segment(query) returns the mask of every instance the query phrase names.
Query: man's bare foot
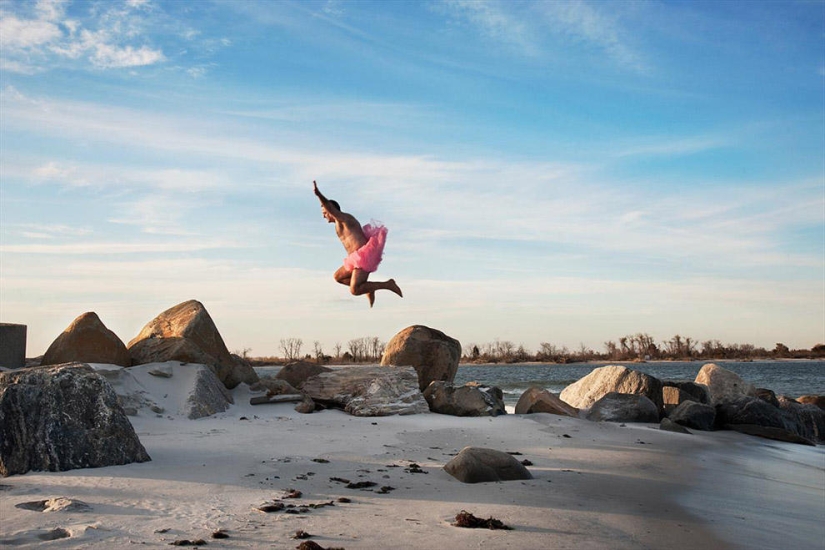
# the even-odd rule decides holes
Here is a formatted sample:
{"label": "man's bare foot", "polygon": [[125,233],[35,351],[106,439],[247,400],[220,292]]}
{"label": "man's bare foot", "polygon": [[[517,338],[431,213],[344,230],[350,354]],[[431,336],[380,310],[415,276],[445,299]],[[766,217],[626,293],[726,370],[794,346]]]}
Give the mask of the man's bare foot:
{"label": "man's bare foot", "polygon": [[403,297],[403,296],[402,292],[400,288],[396,283],[394,279],[390,279],[387,281],[388,287],[388,289],[397,294],[398,296]]}
{"label": "man's bare foot", "polygon": [[367,295],[370,307],[372,308],[375,300],[375,293],[373,292],[368,292]]}

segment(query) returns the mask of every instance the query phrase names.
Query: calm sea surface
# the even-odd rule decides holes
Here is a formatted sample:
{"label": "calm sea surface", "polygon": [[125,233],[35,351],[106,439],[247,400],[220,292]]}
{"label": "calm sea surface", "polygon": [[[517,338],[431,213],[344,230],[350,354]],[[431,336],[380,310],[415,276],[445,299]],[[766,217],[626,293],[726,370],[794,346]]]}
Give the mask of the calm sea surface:
{"label": "calm sea surface", "polygon": [[[604,365],[600,364],[574,364],[564,365],[529,363],[505,365],[460,365],[455,380],[456,386],[472,381],[499,387],[503,391],[506,405],[514,405],[522,393],[533,384],[558,394],[568,385]],[[766,361],[738,362],[716,361],[718,365],[736,373],[757,387],[771,389],[776,393],[796,397],[807,394],[825,394],[825,361]],[[693,380],[706,361],[682,362],[610,363],[624,365],[631,369],[640,371],[663,380]]]}

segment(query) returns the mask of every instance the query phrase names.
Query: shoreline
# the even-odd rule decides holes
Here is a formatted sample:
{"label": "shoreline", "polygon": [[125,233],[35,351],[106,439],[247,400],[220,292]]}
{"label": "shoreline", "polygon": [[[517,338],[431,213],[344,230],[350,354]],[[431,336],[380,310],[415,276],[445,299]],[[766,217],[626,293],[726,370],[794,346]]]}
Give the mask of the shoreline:
{"label": "shoreline", "polygon": [[[766,491],[790,500],[811,490],[787,482],[778,487],[772,480],[736,473],[737,463],[760,456],[754,449],[769,448],[773,465],[798,477],[812,474],[796,460],[797,447],[728,432],[680,434],[659,430],[657,425],[599,423],[547,414],[465,418],[426,413],[412,416],[354,417],[335,409],[300,415],[288,404],[249,405],[252,393],[244,383],[232,391],[235,402],[226,412],[192,421],[171,411],[158,416],[143,407],[131,421],[153,461],[147,463],[54,473],[34,472],[2,479],[0,544],[37,546],[36,536],[60,527],[72,536],[48,544],[58,548],[110,548],[136,544],[159,548],[181,539],[204,539],[221,548],[296,547],[295,531],[307,531],[319,545],[348,548],[422,548],[445,547],[642,549],[647,548],[746,548],[737,541],[759,539],[766,519],[758,514],[750,521],[715,511],[741,508],[741,481],[752,483],[749,494],[758,497]],[[442,469],[455,453],[469,445],[516,453],[519,460],[529,460],[533,480],[469,485],[457,481]],[[18,508],[17,504],[62,496],[82,500],[92,511],[39,513]],[[794,511],[795,540],[814,540],[822,532],[816,520],[825,512],[822,505]],[[512,531],[462,529],[450,525],[463,509],[481,518],[494,517],[513,527]],[[299,505],[335,503],[296,514],[258,512],[257,506],[276,499]],[[392,488],[385,492],[348,489],[335,479],[372,482]],[[218,542],[209,539],[210,533],[223,528],[230,538]],[[168,384],[172,402],[181,379],[172,378]],[[825,448],[816,447],[809,456],[825,462]],[[303,492],[297,500],[282,499],[289,488]],[[709,501],[715,502],[710,517],[701,510]],[[824,469],[813,466],[822,485]]]}

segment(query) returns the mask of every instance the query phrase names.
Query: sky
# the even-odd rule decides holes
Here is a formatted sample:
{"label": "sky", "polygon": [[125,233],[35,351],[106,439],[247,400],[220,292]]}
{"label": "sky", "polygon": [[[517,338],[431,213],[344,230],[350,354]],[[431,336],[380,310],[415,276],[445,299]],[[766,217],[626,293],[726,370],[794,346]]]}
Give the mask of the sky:
{"label": "sky", "polygon": [[[515,1],[425,0],[420,2],[199,0],[0,1],[0,322],[27,324],[29,357],[40,355],[77,316],[91,310],[127,344],[157,314],[188,299],[201,301],[232,352],[279,356],[281,339],[301,338],[305,354],[318,342],[326,353],[364,336],[388,341],[400,330],[419,323],[442,331],[468,346],[506,340],[536,352],[541,343],[604,351],[604,342],[644,331],[660,343],[677,334],[695,339],[806,349],[825,341],[825,2],[821,1]],[[396,279],[405,297],[379,290],[374,308],[331,278],[346,254],[312,192],[312,182],[363,223],[378,219],[390,228],[383,262],[371,280]]]}

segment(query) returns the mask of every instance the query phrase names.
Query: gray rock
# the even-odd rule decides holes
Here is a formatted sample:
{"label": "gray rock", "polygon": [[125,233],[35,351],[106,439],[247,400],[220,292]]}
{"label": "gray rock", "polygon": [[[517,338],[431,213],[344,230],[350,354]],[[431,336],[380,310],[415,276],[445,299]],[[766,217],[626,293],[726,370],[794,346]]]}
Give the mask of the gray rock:
{"label": "gray rock", "polygon": [[756,388],[756,396],[761,399],[776,407],[780,406],[776,396],[772,390],[763,388]]}
{"label": "gray rock", "polygon": [[709,431],[713,430],[715,425],[716,410],[713,406],[692,401],[686,401],[677,406],[669,415],[668,418],[675,423],[698,430]]}
{"label": "gray rock", "polygon": [[595,402],[586,415],[587,419],[592,421],[635,422],[658,423],[660,418],[659,407],[644,395],[636,394],[625,394],[610,392]]}
{"label": "gray rock", "polygon": [[825,443],[825,410],[812,403],[803,404],[786,396],[780,395],[777,399],[778,407],[793,417],[799,427],[799,435],[814,442]]}
{"label": "gray rock", "polygon": [[461,355],[461,345],[459,341],[446,335],[442,332],[422,325],[413,325],[401,331],[394,336],[387,345],[380,364],[384,366],[395,366],[399,367],[412,366],[416,370],[419,380],[419,389],[423,391],[434,381],[453,382]]}
{"label": "gray rock", "polygon": [[443,467],[446,472],[460,481],[467,483],[474,483],[519,480],[528,480],[533,478],[527,468],[511,455],[507,453],[493,449],[474,447],[465,447]]}
{"label": "gray rock", "polygon": [[756,388],[751,384],[743,380],[739,375],[712,363],[703,365],[695,379],[695,383],[707,386],[710,397],[710,404],[714,405],[728,401],[733,401],[741,397],[752,396],[756,396]]}
{"label": "gray rock", "polygon": [[232,396],[210,368],[203,365],[186,365],[196,369],[194,382],[192,385],[180,412],[190,419],[195,419],[210,416],[220,412],[225,412],[233,402]]}
{"label": "gray rock", "polygon": [[31,470],[48,471],[64,471],[79,468],[108,466],[149,461],[150,459],[118,401],[116,394],[105,378],[86,364],[70,364],[28,368],[0,374],[0,475],[6,476],[24,473]]}
{"label": "gray rock", "polygon": [[664,418],[660,423],[660,429],[666,431],[677,432],[675,433],[691,434],[691,432],[683,426],[674,422],[668,418]]}
{"label": "gray rock", "polygon": [[309,378],[298,388],[319,404],[341,408],[354,416],[383,416],[399,414],[415,414],[429,412],[429,407],[418,386],[418,375],[413,367],[402,367],[390,369],[382,367],[346,367],[325,372]]}
{"label": "gray rock", "polygon": [[307,379],[318,374],[325,372],[330,372],[332,369],[318,364],[301,361],[289,363],[283,366],[275,376],[275,380],[283,380],[293,387],[297,388]]}
{"label": "gray rock", "polygon": [[249,384],[256,382],[258,377],[253,368],[243,361],[239,361],[232,357],[227,348],[211,317],[202,304],[194,299],[177,305],[163,312],[147,324],[136,337],[129,342],[128,349],[133,365],[158,362],[175,361],[208,365],[213,370],[225,387],[231,389],[243,382]]}
{"label": "gray rock", "polygon": [[51,344],[41,360],[41,365],[51,365],[71,362],[102,363],[123,366],[130,366],[131,360],[128,352],[124,344],[117,335],[106,327],[94,312],[87,312],[76,318]]}
{"label": "gray rock", "polygon": [[516,405],[515,410],[516,414],[546,413],[572,417],[578,417],[578,409],[566,403],[553,393],[545,389],[535,386],[527,389],[520,397]]}
{"label": "gray rock", "polygon": [[632,394],[644,395],[653,402],[658,409],[662,409],[662,382],[656,378],[623,366],[612,365],[594,369],[591,373],[565,388],[559,396],[564,402],[581,409],[589,408],[598,400],[609,393]]}
{"label": "gray rock", "polygon": [[473,385],[467,385],[456,387],[451,384],[440,381],[433,381],[423,393],[431,412],[462,417],[495,416],[506,414],[502,391],[496,387]]}
{"label": "gray rock", "polygon": [[737,425],[751,425],[775,428],[799,435],[801,430],[795,418],[790,414],[757,397],[744,396],[737,399],[720,403],[716,407],[716,426],[721,427],[727,427]]}

